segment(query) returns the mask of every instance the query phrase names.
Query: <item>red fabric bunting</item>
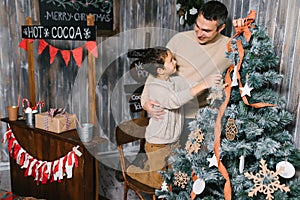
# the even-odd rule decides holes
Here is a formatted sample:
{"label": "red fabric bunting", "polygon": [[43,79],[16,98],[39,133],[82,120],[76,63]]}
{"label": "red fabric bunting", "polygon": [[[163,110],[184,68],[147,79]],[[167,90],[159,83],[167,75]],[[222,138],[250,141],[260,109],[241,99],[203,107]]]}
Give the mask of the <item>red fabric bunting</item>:
{"label": "red fabric bunting", "polygon": [[49,167],[46,163],[45,166],[42,177],[42,184],[46,184],[48,179],[49,179],[49,175],[51,171],[51,164]]}
{"label": "red fabric bunting", "polygon": [[21,167],[24,163],[25,159],[25,153],[23,152],[20,157],[20,161],[19,164]]}
{"label": "red fabric bunting", "polygon": [[8,141],[8,152],[9,150],[11,157],[13,154],[12,150],[14,146],[16,143],[16,139],[14,138],[10,138]]}
{"label": "red fabric bunting", "polygon": [[33,39],[24,39],[19,43],[19,47],[22,48],[27,51],[28,47],[27,49],[27,42],[33,43],[32,42],[35,40]]}
{"label": "red fabric bunting", "polygon": [[51,65],[54,61],[54,59],[57,53],[58,49],[54,47],[51,45],[49,45],[49,49],[50,59],[50,63]]}
{"label": "red fabric bunting", "polygon": [[77,157],[75,152],[73,151],[69,153],[67,161],[68,161],[68,165],[71,166],[73,164],[72,160],[74,157],[74,163],[77,168],[78,166],[78,157]]}
{"label": "red fabric bunting", "polygon": [[21,148],[22,147],[18,144],[17,143],[14,147],[14,150],[13,157],[16,161],[17,157],[17,156]]}
{"label": "red fabric bunting", "polygon": [[[10,128],[3,136],[2,142],[4,143],[7,142],[9,151],[11,157],[17,161],[16,163],[22,167],[20,168],[26,168],[25,173],[24,171],[24,176],[32,176],[38,185],[40,182],[45,185],[48,181],[52,182],[54,181],[61,182],[64,176],[66,176],[66,166],[69,162],[68,159],[68,155],[71,159],[74,159],[74,163],[77,168],[78,166],[78,157],[76,156],[81,156],[81,152],[76,149],[79,147],[73,147],[73,150],[61,158],[51,162],[38,160],[30,155],[23,149],[14,136]],[[69,169],[70,174],[66,178],[72,178],[72,173],[73,165],[71,165]],[[78,152],[76,154],[74,149]]]}
{"label": "red fabric bunting", "polygon": [[44,40],[39,40],[38,54],[40,55],[48,45],[48,43]]}
{"label": "red fabric bunting", "polygon": [[22,39],[20,43],[19,42],[19,47],[22,48],[27,51],[27,40],[26,39]]}
{"label": "red fabric bunting", "polygon": [[73,57],[78,67],[80,68],[82,61],[82,54],[83,48],[81,47],[79,47],[73,50],[71,50],[73,54]]}
{"label": "red fabric bunting", "polygon": [[70,60],[70,51],[68,50],[60,50],[62,56],[66,66],[67,68]]}
{"label": "red fabric bunting", "polygon": [[88,41],[88,43],[87,41],[85,45],[87,49],[95,58],[98,58],[98,53],[96,43],[95,41]]}
{"label": "red fabric bunting", "polygon": [[[80,67],[82,63],[83,46],[74,49],[72,50],[62,50],[52,46],[53,45],[48,44],[45,40],[41,39],[39,39],[38,53],[39,55],[44,51],[47,46],[49,46],[50,62],[51,65],[53,63],[58,50],[60,51],[66,66],[68,66],[70,59],[70,54],[72,53],[74,59],[78,67]],[[84,46],[85,46],[89,53],[90,53],[96,58],[98,58],[98,53],[96,41],[87,41]],[[19,47],[24,49],[27,50],[27,42],[32,42],[35,40],[33,39],[24,39],[19,43]]]}

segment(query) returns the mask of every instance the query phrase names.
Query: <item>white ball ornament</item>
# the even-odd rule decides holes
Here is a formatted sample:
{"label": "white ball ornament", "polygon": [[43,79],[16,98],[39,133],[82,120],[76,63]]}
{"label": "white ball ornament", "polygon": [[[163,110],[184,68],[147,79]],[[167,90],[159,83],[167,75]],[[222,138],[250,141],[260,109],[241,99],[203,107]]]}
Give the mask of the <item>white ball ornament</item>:
{"label": "white ball ornament", "polygon": [[199,178],[194,182],[193,187],[193,192],[198,195],[199,194],[201,194],[205,188],[205,181],[203,179]]}
{"label": "white ball ornament", "polygon": [[276,170],[280,170],[278,169],[282,168],[284,169],[280,172],[279,173],[280,176],[287,179],[290,178],[292,178],[295,174],[295,169],[294,167],[290,162],[286,161],[283,161],[279,162],[276,166]]}

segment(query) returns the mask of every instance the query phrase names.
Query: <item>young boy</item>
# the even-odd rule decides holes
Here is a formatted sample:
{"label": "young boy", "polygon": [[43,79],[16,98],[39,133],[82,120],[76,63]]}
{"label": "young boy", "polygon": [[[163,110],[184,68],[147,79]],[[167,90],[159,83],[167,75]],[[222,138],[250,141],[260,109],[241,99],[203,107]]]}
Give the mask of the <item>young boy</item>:
{"label": "young boy", "polygon": [[154,188],[160,188],[163,181],[161,175],[157,172],[160,170],[165,170],[167,165],[167,160],[176,145],[178,145],[178,141],[183,127],[184,117],[183,105],[204,90],[211,87],[215,84],[219,83],[222,77],[220,74],[213,74],[200,83],[191,86],[180,76],[175,75],[176,71],[176,61],[169,49],[161,47],[154,48],[150,48],[146,54],[143,60],[144,69],[148,71],[154,78],[149,84],[149,95],[150,99],[160,102],[160,107],[166,111],[161,120],[157,120],[150,118],[149,124],[146,129],[145,137],[146,141],[145,145],[145,149],[148,159],[143,169],[133,165],[129,166],[127,170],[130,177]]}

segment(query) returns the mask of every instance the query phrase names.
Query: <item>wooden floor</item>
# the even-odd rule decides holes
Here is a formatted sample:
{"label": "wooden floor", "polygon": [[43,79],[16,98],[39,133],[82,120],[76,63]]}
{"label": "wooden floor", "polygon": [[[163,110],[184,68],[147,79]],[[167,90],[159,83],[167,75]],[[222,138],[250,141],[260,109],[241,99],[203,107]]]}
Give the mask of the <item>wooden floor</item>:
{"label": "wooden floor", "polygon": [[[0,189],[7,191],[11,191],[10,173],[10,172],[9,168],[1,167],[0,170]],[[4,164],[7,166],[8,163]]]}
{"label": "wooden floor", "polygon": [[[99,200],[123,199],[123,183],[116,180],[115,176],[115,172],[114,170],[100,164],[99,165],[99,188],[98,186],[99,192]],[[6,191],[11,191],[10,172],[9,168],[5,170],[0,171],[0,189]],[[128,199],[133,200],[137,200],[139,199],[133,191],[129,190],[128,193]],[[151,199],[151,197],[149,197],[145,196],[145,199]]]}

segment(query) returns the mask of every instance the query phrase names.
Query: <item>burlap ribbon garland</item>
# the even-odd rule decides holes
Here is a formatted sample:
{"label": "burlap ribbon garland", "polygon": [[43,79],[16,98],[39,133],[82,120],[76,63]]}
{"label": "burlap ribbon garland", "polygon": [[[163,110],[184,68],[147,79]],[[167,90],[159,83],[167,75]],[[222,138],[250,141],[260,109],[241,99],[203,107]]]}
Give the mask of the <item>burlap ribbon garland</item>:
{"label": "burlap ribbon garland", "polygon": [[[234,68],[232,64],[227,71],[225,78],[225,83],[228,85],[225,89],[225,93],[226,97],[224,101],[220,107],[219,112],[217,116],[215,125],[214,130],[215,139],[214,144],[214,152],[216,156],[218,163],[218,167],[219,171],[223,176],[226,180],[224,188],[224,196],[225,200],[230,200],[232,196],[232,190],[230,182],[230,178],[228,173],[220,158],[220,152],[219,152],[221,140],[221,120],[224,114],[230,99],[231,87],[231,83],[232,81],[230,75]],[[251,27],[251,23],[254,22],[256,15],[256,11],[251,10],[249,14],[245,19],[245,23],[244,26],[238,27],[235,28],[236,33],[229,41],[227,44],[227,51],[229,52],[233,51],[231,48],[231,43],[234,38],[242,34],[247,41],[249,41],[251,37],[251,31],[248,29]],[[240,89],[243,86],[241,80],[240,74],[238,73],[241,67],[244,56],[244,50],[242,45],[242,41],[238,40],[237,44],[239,55],[239,62],[237,66],[237,76]],[[258,102],[260,103],[249,104],[246,96],[243,96],[242,99],[245,104],[251,106],[255,108],[260,108],[268,106],[276,106],[268,103]],[[239,92],[242,93],[242,91]]]}
{"label": "burlap ribbon garland", "polygon": [[[192,174],[192,180],[195,182],[198,178],[198,177],[193,169]],[[194,200],[196,196],[196,194],[192,189],[191,196],[191,200]]]}

